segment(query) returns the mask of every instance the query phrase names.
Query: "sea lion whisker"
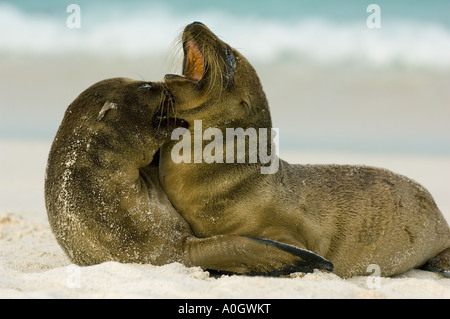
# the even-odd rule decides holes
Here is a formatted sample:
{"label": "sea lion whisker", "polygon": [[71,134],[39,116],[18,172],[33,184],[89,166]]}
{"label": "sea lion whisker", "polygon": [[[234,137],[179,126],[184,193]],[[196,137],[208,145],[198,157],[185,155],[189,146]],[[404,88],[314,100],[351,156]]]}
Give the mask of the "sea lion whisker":
{"label": "sea lion whisker", "polygon": [[135,72],[138,77],[143,81],[145,81],[144,77],[139,73],[137,72]]}
{"label": "sea lion whisker", "polygon": [[177,116],[177,110],[175,106],[175,102],[173,97],[169,90],[166,88],[165,87],[165,91],[167,102],[167,113],[172,112],[170,113],[174,115],[173,116],[176,124]]}
{"label": "sea lion whisker", "polygon": [[[224,89],[224,87],[223,85],[225,80],[224,77],[224,69],[222,69],[226,66],[225,61],[225,60],[221,55],[217,53],[217,67],[219,75],[218,81],[214,81],[220,86],[219,97],[221,97]],[[219,58],[221,60],[219,61]],[[223,67],[220,67],[221,66]]]}
{"label": "sea lion whisker", "polygon": [[182,44],[183,43],[182,38],[182,34],[179,35],[181,36],[179,36],[173,40],[170,46],[166,56],[166,61],[169,56],[170,56],[169,65],[169,69],[171,73],[173,69],[176,74],[176,71],[181,64],[182,66],[182,62],[184,58]]}
{"label": "sea lion whisker", "polygon": [[209,96],[213,91],[217,90],[218,92],[217,97],[220,99],[223,89],[222,83],[223,73],[220,62],[224,60],[216,50],[213,50],[212,59],[211,57],[208,61],[210,66],[209,71],[209,84],[208,88],[207,93]]}
{"label": "sea lion whisker", "polygon": [[208,58],[204,59],[207,60],[204,72],[204,77],[205,75],[207,80],[208,78],[208,87],[206,93],[208,95],[213,91],[215,83],[216,83],[217,71],[217,61],[216,52],[213,48],[212,50],[206,40],[205,42],[204,40],[201,50]]}

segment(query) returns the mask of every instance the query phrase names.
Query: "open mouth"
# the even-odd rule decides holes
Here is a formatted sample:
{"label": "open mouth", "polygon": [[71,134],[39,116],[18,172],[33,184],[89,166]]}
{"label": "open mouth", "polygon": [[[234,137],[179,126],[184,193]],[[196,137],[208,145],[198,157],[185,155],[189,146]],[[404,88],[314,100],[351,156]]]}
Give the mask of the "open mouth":
{"label": "open mouth", "polygon": [[165,79],[168,80],[179,79],[188,80],[193,82],[197,82],[201,81],[204,77],[207,67],[206,61],[203,55],[197,46],[193,41],[190,40],[185,42],[184,47],[184,57],[182,75],[174,74],[166,74]]}
{"label": "open mouth", "polygon": [[203,55],[197,46],[193,41],[187,41],[184,46],[184,50],[185,54],[183,70],[183,75],[194,80],[198,81],[202,79],[204,74],[205,68],[205,60]]}

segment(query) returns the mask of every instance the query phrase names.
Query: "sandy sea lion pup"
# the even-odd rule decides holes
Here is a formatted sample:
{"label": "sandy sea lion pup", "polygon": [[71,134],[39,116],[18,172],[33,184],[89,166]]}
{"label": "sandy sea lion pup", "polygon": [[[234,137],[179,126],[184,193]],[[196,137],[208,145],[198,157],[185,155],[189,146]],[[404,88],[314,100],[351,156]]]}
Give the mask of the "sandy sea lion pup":
{"label": "sandy sea lion pup", "polygon": [[300,249],[272,241],[248,238],[236,235],[213,236],[206,238],[195,238],[187,223],[175,210],[160,187],[158,179],[158,166],[152,160],[159,147],[169,138],[171,132],[181,121],[162,119],[165,108],[170,105],[170,94],[163,83],[135,81],[123,78],[115,78],[102,81],[85,90],[68,108],[54,140],[48,159],[45,184],[45,196],[49,222],[57,241],[73,262],[80,265],[88,265],[109,261],[117,261],[127,263],[150,263],[156,265],[179,262],[189,266],[198,266],[208,269],[238,273],[269,275],[283,275],[303,269],[304,255]]}
{"label": "sandy sea lion pup", "polygon": [[[232,234],[276,240],[312,251],[331,261],[334,265],[336,274],[342,277],[372,274],[366,270],[371,263],[378,265],[383,276],[395,275],[428,263],[427,268],[449,273],[450,265],[450,233],[449,226],[430,195],[422,186],[407,178],[383,169],[361,166],[319,165],[293,165],[281,160],[275,174],[261,174],[261,162],[240,164],[212,162],[188,163],[175,163],[171,157],[172,148],[180,141],[174,140],[162,147],[160,165],[160,181],[173,205],[188,222],[197,236],[212,236],[222,234]],[[177,114],[190,123],[190,134],[194,135],[193,126],[194,120],[202,120],[202,132],[212,127],[220,128],[224,137],[226,128],[272,128],[268,103],[258,76],[248,61],[237,51],[222,41],[201,23],[196,22],[187,26],[181,36],[184,54],[183,75],[166,75],[165,81],[177,100]],[[203,145],[210,143],[209,138]]]}

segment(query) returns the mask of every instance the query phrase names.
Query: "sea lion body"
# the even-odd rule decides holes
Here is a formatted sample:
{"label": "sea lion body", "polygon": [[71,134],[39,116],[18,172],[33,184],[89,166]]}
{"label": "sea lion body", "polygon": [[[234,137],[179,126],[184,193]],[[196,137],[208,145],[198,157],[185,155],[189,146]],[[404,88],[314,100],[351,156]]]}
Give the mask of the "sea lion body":
{"label": "sea lion body", "polygon": [[98,82],[83,92],[68,108],[51,147],[47,166],[45,184],[45,196],[49,222],[57,241],[73,262],[79,265],[90,265],[108,261],[117,261],[127,263],[148,263],[159,265],[175,262],[221,271],[268,275],[284,275],[300,269],[299,265],[305,257],[315,258],[313,254],[306,255],[300,249],[272,241],[235,235],[213,236],[206,238],[195,237],[189,225],[177,212],[167,198],[159,183],[157,161],[154,157],[160,147],[169,137],[171,132],[181,121],[163,119],[162,115],[170,105],[171,97],[164,83],[138,81],[122,78],[115,78]]}
{"label": "sea lion body", "polygon": [[[372,264],[378,265],[382,275],[387,276],[398,274],[422,265],[441,252],[447,256],[450,250],[450,231],[447,223],[431,196],[422,186],[407,178],[383,169],[361,166],[317,165],[292,165],[280,159],[278,170],[271,174],[261,174],[261,167],[266,166],[260,161],[253,163],[202,162],[178,163],[173,161],[172,149],[179,142],[175,140],[164,145],[161,152],[160,179],[163,187],[172,203],[191,226],[197,236],[209,236],[221,234],[235,234],[275,240],[309,250],[333,262],[335,273],[342,277],[370,274],[368,267]],[[203,132],[212,127],[217,128],[225,134],[226,128],[261,129],[272,127],[268,103],[256,72],[247,60],[237,51],[219,39],[202,23],[193,23],[185,28],[182,41],[185,55],[183,70],[183,76],[167,75],[165,81],[177,100],[177,114],[190,123],[190,136],[195,134],[192,122],[201,119]],[[258,141],[273,151],[271,139]],[[203,148],[211,142],[203,140]]]}

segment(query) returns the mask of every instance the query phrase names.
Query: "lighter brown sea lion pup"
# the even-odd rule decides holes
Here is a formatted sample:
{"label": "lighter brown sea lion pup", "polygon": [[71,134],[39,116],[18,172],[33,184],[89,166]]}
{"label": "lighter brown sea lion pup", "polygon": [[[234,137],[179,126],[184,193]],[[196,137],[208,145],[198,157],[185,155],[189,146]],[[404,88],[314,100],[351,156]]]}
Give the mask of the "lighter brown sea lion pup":
{"label": "lighter brown sea lion pup", "polygon": [[[199,266],[204,268],[235,273],[256,274],[278,276],[301,270],[305,259],[303,251],[294,247],[268,240],[251,238],[235,235],[213,236],[206,238],[195,237],[186,221],[176,212],[159,185],[157,164],[152,163],[155,153],[170,136],[172,129],[186,122],[173,119],[164,119],[165,110],[170,104],[170,94],[163,83],[135,81],[123,78],[115,78],[102,81],[85,90],[68,108],[54,140],[48,159],[45,184],[45,198],[50,226],[58,242],[72,262],[81,265],[89,265],[109,261],[117,261],[127,263],[150,263],[156,265],[179,262],[189,266]],[[306,256],[318,262],[323,262],[321,256],[310,255]]]}
{"label": "lighter brown sea lion pup", "polygon": [[[160,164],[160,181],[169,199],[178,211],[188,222],[196,235],[205,236],[232,234],[276,240],[309,250],[331,261],[334,265],[336,274],[342,277],[372,274],[368,267],[372,264],[378,265],[383,276],[395,275],[428,263],[426,268],[448,273],[450,266],[450,233],[449,226],[430,195],[422,186],[407,178],[383,169],[361,166],[317,165],[293,165],[281,160],[271,174],[261,174],[266,165],[263,161],[239,163],[225,160],[228,139],[224,139],[228,129],[235,128],[264,130],[272,127],[268,103],[260,81],[253,67],[239,52],[222,41],[200,22],[187,25],[182,36],[184,56],[183,75],[166,75],[165,81],[177,100],[177,114],[190,123],[189,132],[181,138],[177,136],[162,148]],[[199,145],[203,145],[203,157],[195,154],[197,161],[173,161],[174,151],[190,135],[193,152]],[[272,141],[259,138],[259,144],[270,150]],[[203,120],[195,132],[195,120]],[[245,159],[250,160],[252,153],[249,141],[249,152]],[[212,155],[216,161],[205,160]],[[200,142],[194,133],[200,133]]]}

